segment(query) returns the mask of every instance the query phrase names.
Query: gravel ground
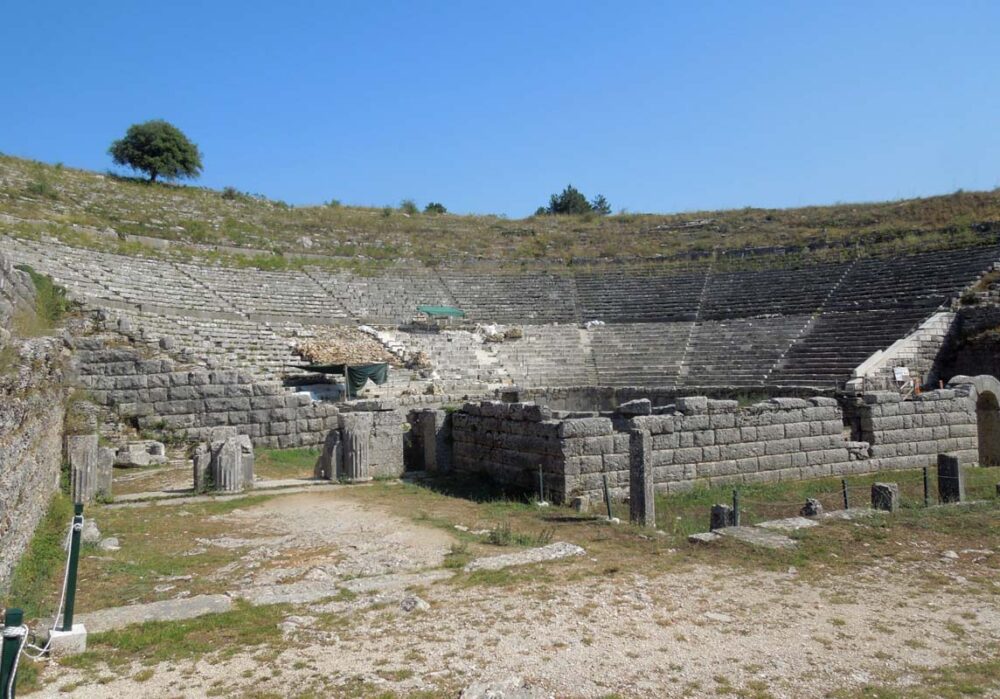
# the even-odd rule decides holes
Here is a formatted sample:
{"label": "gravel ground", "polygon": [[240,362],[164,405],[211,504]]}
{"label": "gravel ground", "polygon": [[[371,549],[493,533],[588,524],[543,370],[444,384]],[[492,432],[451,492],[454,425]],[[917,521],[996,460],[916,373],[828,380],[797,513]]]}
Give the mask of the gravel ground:
{"label": "gravel ground", "polygon": [[[299,696],[375,696],[390,691],[401,697],[423,691],[454,698],[472,683],[506,681],[532,688],[522,694],[502,693],[505,697],[666,697],[677,696],[818,697],[892,676],[904,687],[922,681],[914,669],[967,661],[1000,640],[1000,582],[991,595],[956,574],[946,589],[923,587],[905,564],[888,562],[855,575],[805,581],[794,570],[750,573],[722,566],[690,567],[656,576],[610,571],[606,577],[500,586],[468,586],[442,575],[410,589],[379,585],[350,598],[298,605],[293,613],[261,629],[269,638],[267,647],[156,666],[150,678],[135,674],[144,669],[138,663],[124,672],[101,671],[101,683],[93,684],[93,674],[65,668],[36,697]],[[224,515],[244,522],[258,539],[208,541],[208,545],[246,546],[241,568],[225,574],[252,587],[325,575],[340,581],[438,568],[452,540],[448,533],[344,500],[303,493]],[[968,550],[938,561],[943,576],[954,560],[996,553]],[[558,578],[560,560],[538,564]]]}

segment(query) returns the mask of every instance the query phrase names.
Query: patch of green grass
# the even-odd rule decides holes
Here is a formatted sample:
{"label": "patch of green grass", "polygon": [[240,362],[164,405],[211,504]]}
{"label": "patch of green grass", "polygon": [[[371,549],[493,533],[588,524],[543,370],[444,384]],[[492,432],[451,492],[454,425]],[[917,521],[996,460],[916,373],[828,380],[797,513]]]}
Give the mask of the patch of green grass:
{"label": "patch of green grass", "polygon": [[314,467],[320,455],[320,450],[313,448],[297,448],[295,449],[258,449],[255,453],[255,473],[268,478],[303,478],[312,476]]}
{"label": "patch of green grass", "polygon": [[964,699],[968,697],[985,697],[996,696],[1000,687],[1000,646],[993,644],[981,653],[986,659],[975,659],[949,662],[937,668],[913,668],[920,679],[918,683],[908,682],[905,687],[897,687],[890,681],[869,684],[859,689],[843,689],[835,691],[831,696],[841,699]]}
{"label": "patch of green grass", "polygon": [[450,569],[461,569],[474,558],[469,550],[469,544],[463,541],[452,544],[450,549],[444,559],[444,567]]}
{"label": "patch of green grass", "polygon": [[10,588],[4,599],[4,607],[19,607],[23,609],[27,620],[34,620],[54,614],[58,599],[58,588],[61,583],[66,554],[62,546],[73,517],[73,506],[70,498],[60,493],[53,497],[46,514],[37,528],[28,549],[15,567]]}
{"label": "patch of green grass", "polygon": [[[258,195],[163,183],[149,184],[0,155],[0,210],[21,221],[10,225],[12,234],[39,237],[42,232],[89,247],[173,258],[193,255],[235,266],[259,266],[269,269],[296,268],[304,263],[363,272],[386,268],[402,258],[430,264],[463,264],[481,256],[507,268],[584,269],[619,264],[681,269],[712,263],[716,269],[778,267],[993,243],[995,225],[1000,219],[1000,192],[966,192],[893,202],[814,206],[783,210],[755,208],[669,214],[624,214],[605,216],[530,216],[516,221],[495,215],[419,215],[413,202],[411,215],[401,215],[392,207],[337,205],[293,206]],[[166,251],[128,238],[128,234],[171,241]],[[212,250],[216,244],[245,247],[245,255]],[[109,226],[121,235],[116,239],[95,234]],[[763,248],[785,245],[784,254],[774,255]],[[330,255],[324,259],[301,257],[305,253]],[[740,255],[721,254],[732,249],[745,252]]]}
{"label": "patch of green grass", "polygon": [[61,659],[60,665],[83,669],[94,669],[104,662],[112,669],[122,668],[136,661],[148,666],[153,666],[161,662],[175,662],[201,658],[222,648],[228,655],[256,646],[272,644],[279,632],[273,626],[293,608],[288,605],[273,605],[262,609],[238,600],[235,608],[228,612],[207,615],[189,620],[148,622],[119,630],[90,634],[86,653]]}
{"label": "patch of green grass", "polygon": [[72,303],[68,297],[64,288],[56,284],[50,276],[39,273],[27,265],[17,265],[18,269],[26,272],[31,278],[35,288],[35,307],[32,312],[23,312],[15,317],[15,330],[21,337],[32,337],[47,334],[53,329],[68,315],[72,308]]}

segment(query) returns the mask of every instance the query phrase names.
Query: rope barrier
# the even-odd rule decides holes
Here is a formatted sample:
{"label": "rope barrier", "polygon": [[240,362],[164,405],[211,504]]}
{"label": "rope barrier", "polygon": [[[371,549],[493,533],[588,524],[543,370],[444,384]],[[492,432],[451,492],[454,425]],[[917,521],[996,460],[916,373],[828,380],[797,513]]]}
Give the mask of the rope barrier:
{"label": "rope barrier", "polygon": [[[17,673],[17,668],[22,654],[36,662],[46,661],[50,659],[48,655],[52,642],[51,635],[43,647],[27,641],[30,630],[27,625],[23,625],[3,628],[3,637],[8,638],[21,637],[8,685],[4,692],[3,699],[12,699]],[[71,554],[70,540],[73,532],[73,523],[71,522],[64,544],[67,551],[67,556],[60,599],[52,624],[52,630],[57,628],[64,609],[70,570],[70,562],[69,558]],[[37,653],[27,652],[29,648]]]}
{"label": "rope barrier", "polygon": [[15,683],[16,684],[17,670],[21,654],[27,641],[28,627],[22,624],[21,626],[3,627],[3,639],[20,637],[20,643],[17,651],[15,655],[13,664],[7,685],[4,689],[4,699],[13,699]]}

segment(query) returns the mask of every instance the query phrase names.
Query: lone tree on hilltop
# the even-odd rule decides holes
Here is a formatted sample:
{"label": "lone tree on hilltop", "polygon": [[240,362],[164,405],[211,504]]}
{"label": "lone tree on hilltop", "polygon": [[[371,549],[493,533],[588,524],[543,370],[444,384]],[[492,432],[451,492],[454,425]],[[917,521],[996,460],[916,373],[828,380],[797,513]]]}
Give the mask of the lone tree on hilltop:
{"label": "lone tree on hilltop", "polygon": [[593,213],[600,215],[606,215],[610,213],[610,206],[605,197],[599,194],[593,200],[588,202],[587,198],[578,190],[570,184],[561,193],[551,195],[548,207],[540,207],[536,210],[535,215],[579,215]]}
{"label": "lone tree on hilltop", "polygon": [[195,178],[200,175],[203,168],[199,149],[178,128],[163,120],[153,120],[130,126],[124,138],[113,142],[108,151],[116,164],[123,165],[147,174],[151,183],[159,177],[170,179]]}

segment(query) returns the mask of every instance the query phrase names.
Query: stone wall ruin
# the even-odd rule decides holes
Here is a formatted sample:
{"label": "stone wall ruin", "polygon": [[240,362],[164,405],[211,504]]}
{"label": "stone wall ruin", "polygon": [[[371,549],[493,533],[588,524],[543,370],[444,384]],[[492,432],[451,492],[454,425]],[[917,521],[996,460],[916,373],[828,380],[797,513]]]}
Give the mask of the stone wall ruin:
{"label": "stone wall ruin", "polygon": [[[564,503],[576,497],[600,500],[606,479],[613,498],[622,499],[628,495],[630,475],[630,433],[646,433],[654,489],[660,493],[686,490],[696,484],[721,485],[815,478],[936,465],[938,453],[948,452],[968,463],[979,463],[977,411],[977,388],[962,376],[953,385],[905,400],[898,393],[875,392],[856,397],[773,398],[742,408],[734,401],[695,396],[680,398],[672,405],[654,409],[648,401],[636,411],[633,403],[613,412],[590,414],[556,412],[531,403],[469,402],[449,420],[455,471],[486,475],[503,484],[535,493],[540,469],[548,495]],[[1000,407],[991,416],[1000,421]]]}

